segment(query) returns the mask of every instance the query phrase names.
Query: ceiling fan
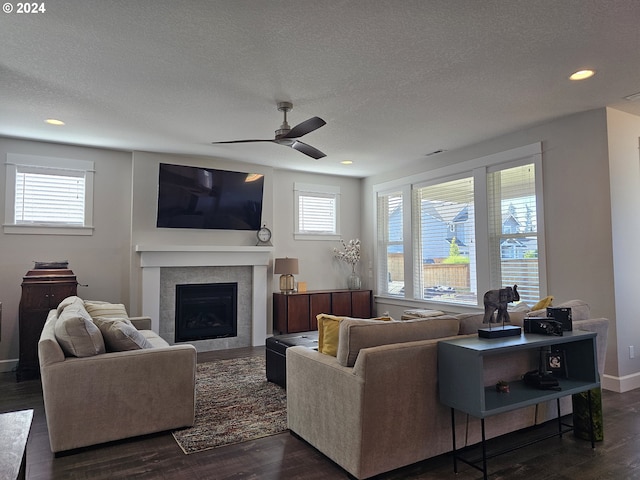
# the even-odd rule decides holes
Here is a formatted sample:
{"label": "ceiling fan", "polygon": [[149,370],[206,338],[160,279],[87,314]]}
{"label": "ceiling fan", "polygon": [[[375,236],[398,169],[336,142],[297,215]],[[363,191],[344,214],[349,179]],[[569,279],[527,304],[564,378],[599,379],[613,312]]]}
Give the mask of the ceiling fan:
{"label": "ceiling fan", "polygon": [[287,112],[291,111],[293,107],[292,103],[288,102],[279,102],[276,108],[284,113],[284,120],[279,129],[275,131],[275,139],[255,139],[213,142],[212,144],[254,143],[257,142],[270,142],[290,147],[298,151],[315,159],[319,159],[326,156],[323,152],[305,143],[299,141],[299,138],[321,127],[327,123],[324,120],[316,116],[309,119],[291,128],[287,122]]}

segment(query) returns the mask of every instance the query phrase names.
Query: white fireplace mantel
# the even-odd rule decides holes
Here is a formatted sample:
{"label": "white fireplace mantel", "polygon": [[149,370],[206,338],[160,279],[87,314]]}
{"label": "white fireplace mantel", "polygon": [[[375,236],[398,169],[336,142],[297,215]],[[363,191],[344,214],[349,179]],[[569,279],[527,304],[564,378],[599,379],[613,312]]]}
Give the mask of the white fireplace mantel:
{"label": "white fireplace mantel", "polygon": [[140,255],[140,265],[142,269],[142,305],[143,315],[150,316],[152,320],[152,330],[159,332],[160,304],[160,269],[166,267],[238,266],[253,266],[252,303],[252,346],[264,345],[267,333],[267,270],[273,247],[254,246],[178,245],[136,245],[135,249]]}

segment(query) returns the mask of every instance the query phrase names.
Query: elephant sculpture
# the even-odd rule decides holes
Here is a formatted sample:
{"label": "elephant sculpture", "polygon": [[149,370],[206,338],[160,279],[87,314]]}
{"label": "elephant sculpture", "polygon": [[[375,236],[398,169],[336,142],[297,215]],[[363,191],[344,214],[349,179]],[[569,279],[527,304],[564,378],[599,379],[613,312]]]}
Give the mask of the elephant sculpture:
{"label": "elephant sculpture", "polygon": [[[484,310],[485,308],[483,323],[511,323],[507,309],[507,304],[515,301],[519,301],[520,297],[517,288],[517,284],[512,287],[509,287],[487,291],[484,295]],[[497,309],[497,314],[494,320],[494,313]]]}

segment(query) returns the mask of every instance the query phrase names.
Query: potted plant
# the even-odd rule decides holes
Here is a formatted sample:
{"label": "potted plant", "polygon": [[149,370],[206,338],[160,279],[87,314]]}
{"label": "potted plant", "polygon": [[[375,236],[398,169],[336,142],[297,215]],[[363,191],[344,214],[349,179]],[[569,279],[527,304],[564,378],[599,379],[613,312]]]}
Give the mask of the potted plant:
{"label": "potted plant", "polygon": [[360,240],[356,238],[351,240],[346,244],[341,238],[342,249],[334,248],[333,251],[335,257],[351,266],[352,272],[348,279],[348,288],[352,290],[357,290],[361,288],[361,280],[354,269],[360,260]]}

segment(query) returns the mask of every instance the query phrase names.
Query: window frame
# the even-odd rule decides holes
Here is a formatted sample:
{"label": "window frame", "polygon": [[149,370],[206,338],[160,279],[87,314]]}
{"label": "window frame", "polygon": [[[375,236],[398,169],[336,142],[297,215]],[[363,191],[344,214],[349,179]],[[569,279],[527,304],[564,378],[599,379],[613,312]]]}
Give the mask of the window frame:
{"label": "window frame", "polygon": [[[5,221],[3,228],[5,234],[68,235],[93,235],[93,217],[94,165],[93,161],[12,153],[7,153],[7,157],[5,162],[6,178],[5,207]],[[37,170],[42,169],[44,175],[48,171],[54,170],[84,172],[85,188],[84,222],[82,226],[75,224],[66,224],[59,222],[50,223],[46,222],[22,223],[16,223],[15,209],[16,197],[16,180],[19,167],[26,167]]]}
{"label": "window frame", "polygon": [[[336,186],[302,183],[296,182],[294,185],[294,239],[299,240],[329,240],[334,241],[341,238],[340,229],[340,187]],[[300,209],[299,200],[301,196],[321,198],[333,198],[335,207],[334,218],[335,233],[321,232],[317,233],[300,231],[299,227],[300,223]]]}
{"label": "window frame", "polygon": [[[542,156],[542,146],[540,142],[466,161],[414,175],[379,184],[373,186],[374,223],[373,228],[374,248],[376,289],[377,295],[392,303],[441,309],[446,306],[453,310],[465,311],[468,307],[477,308],[482,306],[482,295],[488,290],[503,286],[492,286],[490,257],[487,179],[488,172],[533,163],[536,170],[535,181],[537,212],[538,262],[539,284],[541,298],[547,294],[546,254],[545,250]],[[414,291],[415,251],[419,235],[414,232],[413,222],[409,225],[404,224],[405,281],[404,297],[389,295],[377,272],[382,269],[380,261],[387,261],[379,250],[378,197],[392,191],[445,182],[469,174],[474,177],[475,229],[475,247],[477,279],[477,305],[471,305],[451,302],[433,301],[417,298]],[[413,195],[404,196],[403,205],[405,218],[413,218]]]}

